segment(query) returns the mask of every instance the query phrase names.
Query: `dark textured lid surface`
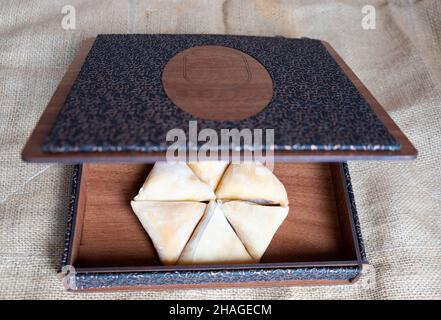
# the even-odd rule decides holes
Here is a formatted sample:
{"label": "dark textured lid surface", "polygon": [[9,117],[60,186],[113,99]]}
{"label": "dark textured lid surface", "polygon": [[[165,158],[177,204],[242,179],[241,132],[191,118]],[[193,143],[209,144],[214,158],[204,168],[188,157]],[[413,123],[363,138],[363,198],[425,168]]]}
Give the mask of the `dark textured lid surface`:
{"label": "dark textured lid surface", "polygon": [[[189,120],[197,120],[198,130],[209,128],[217,130],[230,128],[275,129],[274,149],[289,158],[309,154],[308,159],[330,155],[326,160],[343,160],[361,157],[367,158],[398,155],[415,157],[416,151],[380,106],[374,112],[372,104],[360,90],[361,83],[356,84],[332,53],[326,43],[310,39],[291,39],[279,37],[262,37],[207,35],[100,35],[96,39],[60,111],[40,145],[46,155],[63,153],[74,154],[77,160],[88,153],[122,154],[128,152],[151,154],[165,151],[170,144],[165,140],[169,129],[180,128],[188,132]],[[168,97],[162,85],[161,79],[164,68],[170,59],[184,50],[205,45],[229,47],[242,52],[258,61],[267,70],[273,81],[273,96],[266,108],[254,115],[242,120],[221,121],[198,118],[177,107]],[[403,141],[407,146],[403,151]]]}

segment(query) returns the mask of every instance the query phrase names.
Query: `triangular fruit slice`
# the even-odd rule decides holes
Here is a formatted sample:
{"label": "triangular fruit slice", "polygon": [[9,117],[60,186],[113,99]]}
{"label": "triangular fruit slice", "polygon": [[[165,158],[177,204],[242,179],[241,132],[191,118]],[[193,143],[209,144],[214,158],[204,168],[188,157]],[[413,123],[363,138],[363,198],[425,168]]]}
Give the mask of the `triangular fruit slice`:
{"label": "triangular fruit slice", "polygon": [[246,250],[215,201],[211,201],[207,207],[206,212],[200,222],[182,253],[177,264],[189,265],[194,264],[250,263],[255,262]]}
{"label": "triangular fruit slice", "polygon": [[224,200],[243,200],[250,201],[262,204],[279,204],[285,207],[288,203],[288,197],[284,186],[271,171],[260,162],[247,162],[238,164],[231,164],[227,169],[216,191],[217,199]]}
{"label": "triangular fruit slice", "polygon": [[213,190],[215,190],[225,170],[228,165],[228,161],[200,161],[196,162],[189,162],[188,165],[201,180],[210,185]]}
{"label": "triangular fruit slice", "polygon": [[242,201],[230,201],[219,204],[221,209],[251,256],[259,262],[265,252],[277,230],[287,216],[289,209],[288,207],[268,206],[264,206]]}
{"label": "triangular fruit slice", "polygon": [[131,204],[133,210],[150,237],[158,254],[161,261],[164,265],[171,265],[175,264],[199,221],[203,215],[207,205],[205,203],[193,202],[173,202],[151,201],[132,201]]}
{"label": "triangular fruit slice", "polygon": [[182,201],[207,201],[215,198],[214,193],[210,186],[199,179],[192,170],[188,167],[186,163],[175,162],[175,163],[163,161],[165,162],[156,162],[134,200],[159,200]]}

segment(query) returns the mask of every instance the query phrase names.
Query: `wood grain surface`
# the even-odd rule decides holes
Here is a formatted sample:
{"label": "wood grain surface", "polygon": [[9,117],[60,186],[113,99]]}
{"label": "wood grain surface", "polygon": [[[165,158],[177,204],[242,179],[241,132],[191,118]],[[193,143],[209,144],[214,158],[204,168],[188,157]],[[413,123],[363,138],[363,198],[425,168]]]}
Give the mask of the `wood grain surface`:
{"label": "wood grain surface", "polygon": [[242,120],[256,114],[266,107],[271,100],[273,92],[273,86],[271,77],[266,69],[254,58],[238,50],[220,46],[199,46],[182,51],[169,60],[164,69],[162,77],[162,84],[167,95],[176,106],[198,118],[213,120]]}
{"label": "wood grain surface", "polygon": [[[121,268],[130,268],[143,267],[143,270],[160,266],[156,252],[148,236],[130,207],[130,201],[137,193],[152,166],[148,164],[84,164],[82,173],[79,198],[76,226],[70,263],[76,267],[90,269],[106,267]],[[346,208],[338,205],[344,199],[335,193],[342,190],[335,185],[342,182],[339,164],[319,163],[277,163],[274,172],[287,189],[290,207],[288,216],[275,235],[262,260],[263,265],[268,264],[306,263],[311,265],[315,263],[338,264],[342,261],[354,263],[357,259],[354,240],[350,237],[352,230],[349,222],[349,213]],[[190,269],[199,268],[190,265]]]}

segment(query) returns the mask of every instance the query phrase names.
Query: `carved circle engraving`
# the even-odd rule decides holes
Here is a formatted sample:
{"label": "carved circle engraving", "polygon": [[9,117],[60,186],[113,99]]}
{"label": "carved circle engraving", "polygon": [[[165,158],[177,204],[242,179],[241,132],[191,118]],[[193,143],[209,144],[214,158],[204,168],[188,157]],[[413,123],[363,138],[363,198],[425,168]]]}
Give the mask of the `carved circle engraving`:
{"label": "carved circle engraving", "polygon": [[170,59],[163,70],[162,81],[163,87],[167,95],[176,106],[198,118],[213,120],[242,120],[256,114],[265,108],[271,100],[273,92],[273,85],[271,77],[266,69],[254,58],[238,50],[220,46],[199,46],[182,51]]}

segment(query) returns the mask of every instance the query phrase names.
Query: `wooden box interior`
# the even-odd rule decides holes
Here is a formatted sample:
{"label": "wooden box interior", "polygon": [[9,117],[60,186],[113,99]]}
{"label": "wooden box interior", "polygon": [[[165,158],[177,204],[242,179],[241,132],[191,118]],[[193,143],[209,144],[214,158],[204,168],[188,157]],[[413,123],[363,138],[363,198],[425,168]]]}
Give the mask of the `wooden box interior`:
{"label": "wooden box interior", "polygon": [[[137,193],[152,166],[151,164],[84,164],[82,168],[71,248],[68,263],[80,269],[99,270],[105,269],[110,270],[140,270],[176,268],[195,269],[208,267],[204,266],[166,267],[161,265],[150,239],[130,207],[130,201]],[[287,189],[290,205],[289,215],[277,232],[259,265],[267,267],[294,264],[304,264],[308,265],[321,264],[340,265],[357,264],[357,247],[349,210],[344,177],[339,163],[276,163],[274,172]],[[234,268],[254,267],[257,265],[230,265]],[[224,268],[225,264],[211,267]]]}

